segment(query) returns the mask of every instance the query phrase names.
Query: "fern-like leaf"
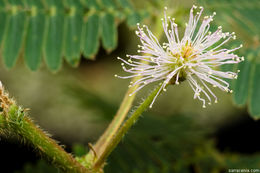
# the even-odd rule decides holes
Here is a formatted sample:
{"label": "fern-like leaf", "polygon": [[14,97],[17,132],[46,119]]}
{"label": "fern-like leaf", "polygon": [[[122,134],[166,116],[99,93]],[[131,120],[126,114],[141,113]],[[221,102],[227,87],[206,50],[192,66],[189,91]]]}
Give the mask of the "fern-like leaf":
{"label": "fern-like leaf", "polygon": [[239,40],[243,42],[245,48],[238,53],[246,57],[244,62],[233,68],[237,68],[240,72],[237,81],[233,81],[231,84],[234,91],[233,100],[236,105],[240,106],[248,104],[249,110],[250,115],[255,119],[260,119],[260,105],[259,107],[260,99],[260,77],[260,47],[259,43],[260,33],[260,22],[259,24],[260,16],[260,0],[243,1],[245,0],[220,0],[216,1],[206,0],[198,0],[200,4],[213,11],[217,12],[220,18],[215,21],[219,24],[223,26],[224,30],[231,30],[236,32]]}
{"label": "fern-like leaf", "polygon": [[1,52],[6,68],[12,68],[15,64],[20,54],[23,56],[28,67],[32,70],[38,70],[42,57],[44,58],[47,66],[51,71],[56,71],[60,69],[64,58],[71,66],[78,66],[80,59],[82,53],[85,58],[93,59],[99,48],[100,39],[104,48],[109,52],[116,48],[117,44],[117,27],[120,22],[127,20],[128,26],[131,27],[142,19],[141,11],[137,11],[128,0],[39,0],[0,0],[0,21],[1,19],[0,36]]}

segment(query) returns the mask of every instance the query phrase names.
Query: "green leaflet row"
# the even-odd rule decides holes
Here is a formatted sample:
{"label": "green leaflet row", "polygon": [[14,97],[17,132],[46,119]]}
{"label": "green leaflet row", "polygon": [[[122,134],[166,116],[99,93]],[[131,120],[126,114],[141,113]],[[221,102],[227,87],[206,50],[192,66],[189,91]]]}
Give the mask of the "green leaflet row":
{"label": "green leaflet row", "polygon": [[236,32],[237,37],[240,41],[235,41],[238,45],[242,42],[245,46],[235,53],[239,55],[245,57],[245,61],[233,67],[233,70],[240,70],[237,80],[229,81],[234,92],[232,96],[234,101],[235,105],[240,106],[247,105],[250,115],[255,119],[260,119],[260,49],[259,44],[260,30],[259,31],[260,25],[259,21],[260,19],[260,0],[252,0],[248,1],[240,0],[221,0],[217,1],[205,0],[199,0],[199,4],[205,6],[206,12],[204,12],[209,14],[213,11],[217,12],[216,20],[214,20],[218,25],[222,25],[224,31]]}
{"label": "green leaflet row", "polygon": [[129,27],[133,27],[137,23],[146,15],[146,11],[137,11],[128,0],[0,0],[0,23],[1,21],[0,34],[1,54],[4,63],[7,68],[12,68],[15,64],[19,56],[23,57],[26,64],[31,70],[37,70],[44,58],[47,67],[52,71],[56,71],[60,69],[64,58],[71,66],[78,66],[82,54],[87,59],[93,59],[98,51],[101,42],[103,47],[109,52],[116,48],[118,35],[117,30],[118,23],[125,20]]}
{"label": "green leaflet row", "polygon": [[245,61],[241,63],[236,66],[237,69],[240,70],[237,80],[234,80],[232,84],[234,92],[233,96],[233,100],[236,105],[241,106],[248,104],[248,109],[251,116],[255,119],[259,119],[260,117],[260,105],[259,107],[260,101],[260,60],[259,62],[260,56],[260,50],[258,47],[258,50],[250,49],[245,52]]}

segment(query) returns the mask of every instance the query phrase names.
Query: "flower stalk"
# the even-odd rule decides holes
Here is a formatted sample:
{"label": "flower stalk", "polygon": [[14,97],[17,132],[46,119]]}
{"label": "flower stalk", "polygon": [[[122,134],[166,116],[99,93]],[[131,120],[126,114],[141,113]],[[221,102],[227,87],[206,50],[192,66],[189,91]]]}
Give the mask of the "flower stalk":
{"label": "flower stalk", "polygon": [[160,84],[144,101],[134,112],[134,113],[130,115],[130,116],[124,123],[120,128],[118,131],[109,142],[106,148],[105,149],[95,162],[94,167],[94,169],[98,169],[98,168],[102,167],[105,162],[106,159],[109,155],[115,148],[122,139],[127,132],[135,123],[144,111],[146,111],[149,107],[156,96],[157,96],[158,92],[161,93],[160,91],[162,84]]}
{"label": "flower stalk", "polygon": [[[102,135],[98,140],[94,146],[94,149],[97,155],[97,158],[104,152],[115,134],[116,134],[126,117],[130,109],[135,98],[136,93],[135,93],[130,96],[130,94],[134,92],[138,87],[138,85],[131,87],[127,90],[127,91],[119,108],[116,114],[111,122],[105,131]],[[160,39],[163,33],[163,29],[160,27],[161,23],[160,19],[155,18],[157,19],[156,20],[154,24],[154,31],[155,35]],[[132,80],[133,83],[141,79],[141,76],[136,76],[138,77],[134,77]],[[87,161],[91,156],[90,156],[91,154],[94,158],[95,157],[93,152],[90,152],[86,157]],[[142,62],[145,63],[145,61]]]}

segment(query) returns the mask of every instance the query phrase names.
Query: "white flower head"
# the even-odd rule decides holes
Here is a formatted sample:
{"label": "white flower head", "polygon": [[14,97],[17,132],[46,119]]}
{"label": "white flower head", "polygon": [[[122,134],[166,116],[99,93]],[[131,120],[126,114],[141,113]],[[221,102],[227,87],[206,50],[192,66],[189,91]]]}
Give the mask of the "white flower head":
{"label": "white flower head", "polygon": [[200,7],[194,16],[194,12],[197,8],[197,6],[193,6],[190,11],[190,16],[182,39],[179,38],[178,27],[173,18],[167,17],[166,12],[164,14],[164,18],[162,18],[162,25],[168,42],[161,45],[158,40],[144,24],[142,28],[138,23],[138,30],[135,32],[140,39],[142,45],[137,46],[141,49],[137,51],[143,55],[127,55],[128,61],[125,60],[118,57],[123,63],[122,64],[124,71],[132,74],[128,76],[115,76],[124,79],[140,76],[140,79],[130,84],[130,87],[138,85],[137,89],[132,94],[138,91],[148,84],[158,81],[163,81],[162,85],[150,106],[152,106],[156,98],[163,89],[164,92],[167,84],[178,84],[186,79],[194,92],[194,99],[197,98],[203,102],[203,107],[206,107],[206,102],[211,103],[213,98],[215,102],[217,102],[217,98],[208,85],[211,85],[227,92],[233,92],[229,88],[229,83],[221,78],[232,79],[237,79],[237,73],[228,71],[226,72],[220,71],[219,66],[226,64],[234,64],[243,61],[244,57],[239,57],[232,52],[242,47],[242,45],[231,50],[220,47],[231,39],[236,39],[235,33],[222,32],[222,27],[220,26],[216,31],[211,33],[209,30],[211,21],[213,21],[213,17],[216,13],[215,12],[210,16],[205,16],[199,27],[197,26],[200,18],[203,11],[203,7]]}

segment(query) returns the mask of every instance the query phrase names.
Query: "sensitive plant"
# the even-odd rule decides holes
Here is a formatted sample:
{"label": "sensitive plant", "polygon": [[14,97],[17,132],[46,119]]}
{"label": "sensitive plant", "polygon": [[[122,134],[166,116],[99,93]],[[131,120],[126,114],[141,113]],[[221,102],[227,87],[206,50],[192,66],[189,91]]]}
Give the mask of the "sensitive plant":
{"label": "sensitive plant", "polygon": [[[213,15],[204,17],[200,25],[199,24],[203,9],[201,6],[194,16],[194,12],[198,8],[194,5],[190,11],[190,17],[185,30],[183,38],[181,40],[178,31],[178,27],[173,18],[167,16],[165,11],[162,21],[162,33],[166,36],[167,41],[161,45],[158,38],[144,25],[143,27],[137,24],[138,30],[135,32],[140,39],[142,45],[139,45],[138,53],[143,53],[140,55],[127,55],[128,61],[121,58],[123,70],[132,74],[126,77],[115,75],[120,78],[133,78],[126,96],[117,114],[109,126],[94,146],[90,145],[90,150],[87,155],[77,158],[73,157],[56,144],[49,136],[33,123],[26,113],[28,111],[17,105],[15,101],[8,96],[2,85],[0,87],[0,95],[2,112],[0,117],[1,127],[1,133],[6,134],[13,133],[34,146],[45,158],[62,170],[66,172],[102,172],[108,157],[126,133],[138,119],[143,112],[149,107],[151,108],[155,100],[166,88],[170,84],[177,85],[182,82],[187,81],[194,92],[194,99],[197,98],[202,101],[203,107],[206,107],[206,103],[211,104],[212,100],[217,102],[217,98],[208,84],[227,92],[233,92],[229,87],[229,83],[222,79],[237,79],[237,73],[230,71],[221,71],[220,66],[227,64],[237,64],[245,59],[232,53],[243,46],[231,49],[221,47],[231,39],[237,38],[234,33],[222,32],[221,26],[215,31],[210,31],[210,23],[216,13],[214,11]],[[158,85],[135,111],[127,117],[127,114],[130,108],[135,95],[143,87],[154,82],[158,82]]]}

